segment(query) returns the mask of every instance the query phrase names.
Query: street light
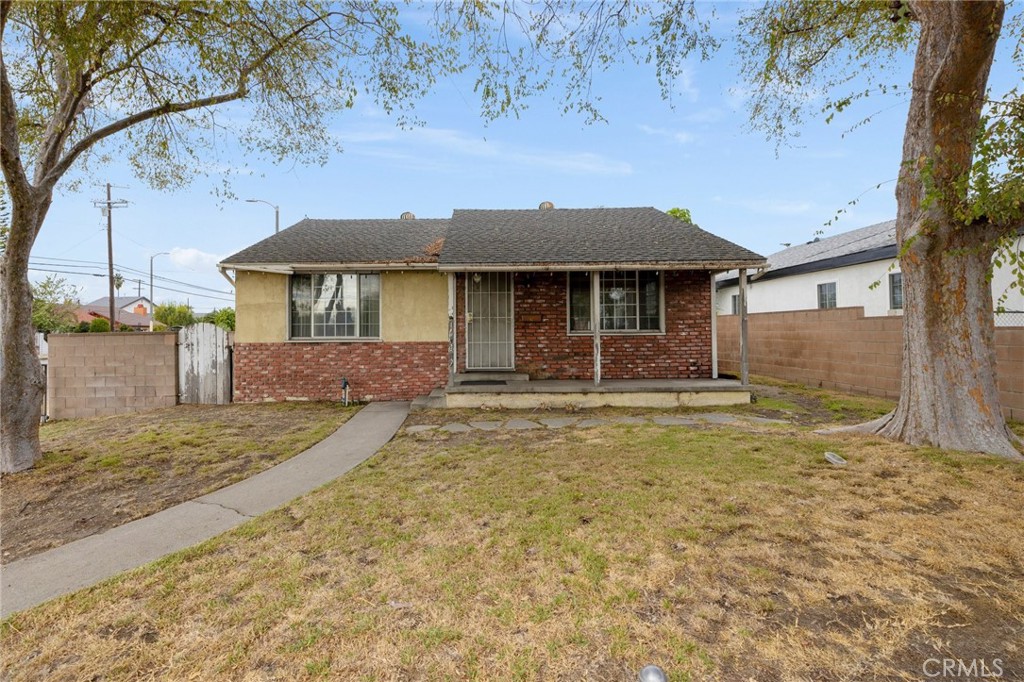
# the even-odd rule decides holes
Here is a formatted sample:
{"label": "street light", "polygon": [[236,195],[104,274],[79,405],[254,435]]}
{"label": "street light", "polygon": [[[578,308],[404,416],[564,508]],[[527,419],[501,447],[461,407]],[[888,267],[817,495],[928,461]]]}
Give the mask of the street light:
{"label": "street light", "polygon": [[262,203],[272,207],[275,211],[275,234],[279,232],[279,206],[273,204],[267,201],[260,199],[255,199],[253,198],[244,200],[248,203]]}
{"label": "street light", "polygon": [[158,256],[171,254],[168,252],[161,252],[152,255],[150,258],[150,308],[151,306],[150,315],[149,330],[151,333],[154,329],[155,309],[153,287],[153,261]]}

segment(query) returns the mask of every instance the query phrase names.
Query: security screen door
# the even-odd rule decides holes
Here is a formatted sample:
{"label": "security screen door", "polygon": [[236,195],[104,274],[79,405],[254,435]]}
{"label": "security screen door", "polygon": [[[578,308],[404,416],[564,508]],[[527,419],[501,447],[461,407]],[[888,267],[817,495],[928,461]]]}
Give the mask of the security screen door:
{"label": "security screen door", "polygon": [[468,370],[514,370],[513,300],[512,273],[502,272],[487,273],[472,273],[466,275],[466,332],[467,348],[466,365]]}

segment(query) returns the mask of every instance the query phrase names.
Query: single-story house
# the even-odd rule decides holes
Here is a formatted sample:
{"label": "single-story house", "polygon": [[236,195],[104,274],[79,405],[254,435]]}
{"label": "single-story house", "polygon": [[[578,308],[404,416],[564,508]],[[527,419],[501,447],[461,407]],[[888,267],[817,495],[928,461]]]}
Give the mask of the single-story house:
{"label": "single-story house", "polygon": [[[115,296],[114,303],[117,310],[124,312],[128,312],[139,315],[151,315],[153,308],[153,303],[145,296]],[[109,308],[109,297],[101,297],[85,305],[94,306],[98,308]]]}
{"label": "single-story house", "polygon": [[[768,256],[766,268],[749,278],[747,294],[747,309],[749,313],[774,312],[842,307],[863,307],[865,316],[871,317],[902,314],[903,288],[896,242],[896,222],[892,220],[790,247]],[[991,284],[997,325],[1014,326],[1024,325],[1024,291],[1010,285],[1017,279],[1011,266],[995,265]],[[719,314],[738,314],[739,285],[737,272],[719,274],[717,304]],[[1022,237],[1018,236],[1015,249],[1022,252]]]}
{"label": "single-story house", "polygon": [[[150,314],[127,311],[118,308],[115,313],[118,324],[129,327],[136,331],[147,331],[152,320]],[[77,321],[90,323],[98,317],[109,321],[110,312],[108,304],[97,305],[96,302],[79,306],[74,312]],[[105,302],[110,299],[100,299]]]}
{"label": "single-story house", "polygon": [[717,376],[714,333],[714,275],[726,270],[764,266],[764,257],[653,208],[555,209],[547,201],[535,210],[455,210],[450,219],[417,219],[407,212],[401,219],[345,220],[306,219],[225,259],[219,267],[235,284],[234,394],[237,401],[338,398],[346,381],[354,399],[410,399],[456,382],[487,384],[500,372],[526,379],[598,383],[610,380],[707,380]]}

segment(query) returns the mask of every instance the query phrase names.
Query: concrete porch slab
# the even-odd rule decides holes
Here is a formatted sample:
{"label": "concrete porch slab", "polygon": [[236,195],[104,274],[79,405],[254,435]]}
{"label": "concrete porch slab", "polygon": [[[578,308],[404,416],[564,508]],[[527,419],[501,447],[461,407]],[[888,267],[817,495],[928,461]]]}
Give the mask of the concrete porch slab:
{"label": "concrete porch slab", "polygon": [[576,407],[628,407],[651,408],[699,407],[750,404],[750,388],[734,380],[706,380],[678,379],[674,380],[607,380],[598,385],[586,380],[558,380],[510,381],[503,385],[481,386],[450,386],[445,389],[445,400],[447,408],[489,408],[518,409]]}

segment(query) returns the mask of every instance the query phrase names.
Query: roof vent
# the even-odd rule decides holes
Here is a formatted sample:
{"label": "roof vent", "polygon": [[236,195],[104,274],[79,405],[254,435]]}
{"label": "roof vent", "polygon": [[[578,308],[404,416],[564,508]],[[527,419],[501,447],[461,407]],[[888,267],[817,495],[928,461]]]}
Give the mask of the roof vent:
{"label": "roof vent", "polygon": [[543,210],[554,209],[554,204],[549,201],[544,201],[539,204],[538,209]]}
{"label": "roof vent", "polygon": [[416,217],[414,213],[409,211],[408,211],[401,213],[400,219],[405,220],[414,220]]}

